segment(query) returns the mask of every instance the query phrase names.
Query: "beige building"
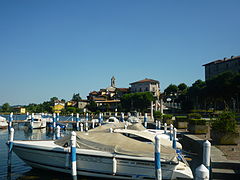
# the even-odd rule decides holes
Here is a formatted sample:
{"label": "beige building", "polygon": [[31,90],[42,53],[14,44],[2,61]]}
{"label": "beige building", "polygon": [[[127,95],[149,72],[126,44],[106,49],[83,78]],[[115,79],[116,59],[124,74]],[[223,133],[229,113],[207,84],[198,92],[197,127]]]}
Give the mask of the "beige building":
{"label": "beige building", "polygon": [[235,56],[237,57],[231,56],[231,58],[225,58],[221,60],[216,60],[209,63],[203,65],[205,68],[205,80],[208,80],[214,77],[215,76],[227,71],[236,72],[236,73],[240,73],[240,56]]}
{"label": "beige building", "polygon": [[152,92],[153,94],[153,96],[157,97],[159,100],[160,92],[160,85],[159,81],[151,79],[147,79],[147,78],[145,79],[131,83],[129,84],[131,85],[130,89],[132,93],[139,92]]}

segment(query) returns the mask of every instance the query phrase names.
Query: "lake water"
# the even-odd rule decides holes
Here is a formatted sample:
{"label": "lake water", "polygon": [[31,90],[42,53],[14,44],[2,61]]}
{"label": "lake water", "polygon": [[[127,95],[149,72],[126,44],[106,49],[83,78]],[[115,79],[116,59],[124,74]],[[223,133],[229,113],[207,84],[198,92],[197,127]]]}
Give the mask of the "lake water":
{"label": "lake water", "polygon": [[[6,129],[0,129],[0,179],[3,180],[37,180],[41,179],[48,180],[70,180],[72,179],[71,175],[50,171],[45,171],[33,169],[16,156],[17,155],[13,152],[11,156],[8,154],[8,147],[6,143],[8,139],[8,130]],[[53,133],[49,132],[44,129],[28,130],[25,126],[21,125],[15,125],[14,128],[15,132],[14,137],[15,140],[40,140],[53,139]],[[83,180],[89,180],[94,178],[84,177],[78,177],[78,179]],[[62,137],[63,136],[69,133],[68,131],[64,131],[66,132],[62,132]],[[11,160],[9,160],[10,158],[11,157]]]}

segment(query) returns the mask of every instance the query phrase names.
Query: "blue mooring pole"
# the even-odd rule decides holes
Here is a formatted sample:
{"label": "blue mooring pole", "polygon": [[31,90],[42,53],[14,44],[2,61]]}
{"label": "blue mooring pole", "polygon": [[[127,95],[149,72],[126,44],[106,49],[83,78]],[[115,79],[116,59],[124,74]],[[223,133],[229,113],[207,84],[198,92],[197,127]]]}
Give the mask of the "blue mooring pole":
{"label": "blue mooring pole", "polygon": [[79,113],[77,113],[76,118],[76,130],[79,131],[79,119],[80,121],[79,117]]}
{"label": "blue mooring pole", "polygon": [[174,125],[170,124],[170,141],[174,140],[173,139],[173,126]]}
{"label": "blue mooring pole", "polygon": [[9,153],[12,152],[13,143],[14,135],[14,128],[10,128],[9,141],[8,140]]}
{"label": "blue mooring pole", "polygon": [[158,180],[162,180],[162,176],[161,165],[161,148],[160,135],[156,135],[155,138],[155,179]]}
{"label": "blue mooring pole", "polygon": [[13,112],[11,112],[9,116],[8,131],[9,129],[9,132],[12,127],[13,116]]}
{"label": "blue mooring pole", "polygon": [[176,142],[177,134],[176,136],[177,132],[177,129],[175,127],[173,130],[173,135],[172,148],[175,149],[176,149]]}
{"label": "blue mooring pole", "polygon": [[71,159],[72,175],[73,179],[77,179],[77,170],[76,155],[76,133],[73,131],[71,134]]}
{"label": "blue mooring pole", "polygon": [[147,113],[145,113],[144,118],[144,127],[147,128],[147,121],[148,121],[147,117]]}
{"label": "blue mooring pole", "polygon": [[53,113],[53,128],[55,131],[56,125],[56,113]]}

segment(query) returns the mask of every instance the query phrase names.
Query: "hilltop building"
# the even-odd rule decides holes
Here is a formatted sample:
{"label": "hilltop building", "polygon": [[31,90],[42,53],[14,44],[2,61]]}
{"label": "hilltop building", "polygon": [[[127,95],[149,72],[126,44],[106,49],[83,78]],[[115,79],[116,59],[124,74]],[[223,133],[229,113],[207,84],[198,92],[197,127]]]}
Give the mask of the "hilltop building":
{"label": "hilltop building", "polygon": [[225,58],[221,60],[216,60],[209,63],[203,65],[205,68],[205,80],[208,80],[224,72],[229,71],[233,72],[240,73],[240,56],[235,56],[237,57],[231,56],[231,58]]}
{"label": "hilltop building", "polygon": [[90,101],[94,101],[100,109],[105,110],[105,108],[107,108],[114,111],[117,107],[120,102],[120,99],[124,94],[129,93],[129,88],[117,88],[116,85],[116,80],[114,76],[111,79],[111,83],[109,87],[102,89],[101,89],[98,91],[94,91],[90,92],[88,97],[86,98]]}
{"label": "hilltop building", "polygon": [[159,81],[151,79],[145,78],[145,79],[131,83],[129,84],[131,85],[130,89],[132,93],[139,92],[152,92],[154,97],[157,97],[155,98],[159,99],[160,93],[160,85]]}

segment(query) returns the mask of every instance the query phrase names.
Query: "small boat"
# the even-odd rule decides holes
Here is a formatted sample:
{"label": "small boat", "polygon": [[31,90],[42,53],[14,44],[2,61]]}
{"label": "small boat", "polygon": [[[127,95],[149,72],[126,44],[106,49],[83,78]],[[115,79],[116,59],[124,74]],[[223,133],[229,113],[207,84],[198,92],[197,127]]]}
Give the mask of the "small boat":
{"label": "small boat", "polygon": [[137,117],[135,116],[129,116],[131,117],[128,117],[127,121],[133,123],[137,123],[142,121]]}
{"label": "small boat", "polygon": [[[77,148],[76,152],[77,156],[77,175],[116,179],[155,179],[154,143],[147,143],[134,139],[128,137],[120,133],[115,132],[111,133],[109,131],[110,127],[114,130],[124,128],[125,123],[110,123],[97,127],[86,132],[77,132]],[[17,140],[13,142],[13,151],[24,161],[29,165],[35,168],[39,168],[62,172],[67,173],[71,173],[70,158],[70,136],[65,136],[64,138],[55,141],[51,140],[45,141],[23,141]],[[192,172],[188,164],[178,158],[178,156],[175,150],[164,145],[161,145],[161,163],[163,179],[175,179],[179,178],[186,179],[192,179],[193,177]]]}
{"label": "small boat", "polygon": [[119,120],[115,117],[109,117],[106,121],[106,123],[119,123]]}
{"label": "small boat", "polygon": [[8,123],[5,117],[0,116],[0,129],[6,129],[8,127]]}
{"label": "small boat", "polygon": [[[45,118],[41,118],[43,117],[39,114],[36,114],[36,115],[32,115],[27,118],[27,122],[24,124],[27,126],[31,129],[35,129],[46,128],[46,126],[47,122]],[[31,117],[33,116],[33,118]]]}

